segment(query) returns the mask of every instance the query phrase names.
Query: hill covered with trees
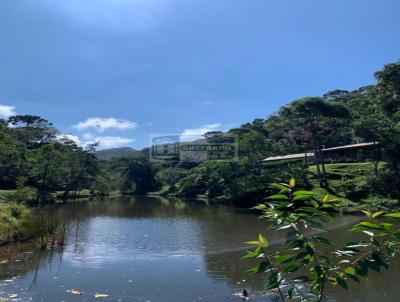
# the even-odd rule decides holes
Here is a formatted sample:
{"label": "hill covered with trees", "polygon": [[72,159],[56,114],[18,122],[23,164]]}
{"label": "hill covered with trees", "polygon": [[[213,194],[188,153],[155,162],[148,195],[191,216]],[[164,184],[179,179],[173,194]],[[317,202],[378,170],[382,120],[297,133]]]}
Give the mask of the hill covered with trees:
{"label": "hill covered with trees", "polygon": [[[21,201],[25,198],[38,203],[53,200],[55,195],[66,197],[86,190],[87,195],[106,194],[118,191],[127,194],[159,193],[190,197],[201,196],[218,200],[234,200],[243,205],[249,205],[264,195],[269,183],[284,181],[294,176],[304,188],[318,187],[354,201],[368,198],[373,201],[384,203],[389,200],[395,204],[400,197],[400,63],[392,63],[375,73],[377,84],[350,91],[333,90],[321,96],[307,97],[293,101],[266,118],[259,118],[227,132],[238,136],[238,160],[229,162],[207,161],[199,163],[164,161],[153,162],[149,160],[148,149],[137,151],[125,148],[95,152],[96,144],[84,148],[65,138],[60,138],[57,131],[51,123],[41,117],[24,115],[10,117],[8,121],[0,120],[0,189],[10,191],[13,198]],[[320,167],[319,163],[310,167],[301,161],[266,166],[261,160],[266,157],[311,151],[317,152],[324,147],[333,147],[360,142],[379,142],[382,156],[380,165],[375,166],[369,162],[339,167],[327,164]],[[217,138],[224,134],[214,131],[206,136]]]}
{"label": "hill covered with trees", "polygon": [[99,159],[104,160],[108,160],[125,157],[129,157],[137,155],[139,155],[141,152],[129,147],[121,147],[119,148],[114,148],[96,151],[96,157]]}
{"label": "hill covered with trees", "polygon": [[[156,173],[156,178],[163,186],[163,192],[189,196],[202,195],[219,199],[239,200],[242,204],[263,196],[268,183],[283,181],[292,176],[296,177],[304,188],[321,187],[330,192],[357,202],[367,198],[369,201],[383,204],[396,203],[400,196],[399,188],[400,132],[400,63],[385,65],[384,69],[375,73],[377,81],[375,85],[360,88],[354,91],[334,90],[317,97],[308,97],[296,100],[281,108],[274,114],[264,119],[257,119],[229,132],[239,135],[239,160],[235,162],[206,162],[190,167],[185,167],[180,164],[166,164]],[[382,162],[377,166],[371,162],[348,165],[343,165],[337,170],[338,165],[325,165],[323,178],[318,181],[317,165],[309,167],[302,161],[266,166],[260,160],[266,157],[311,151],[317,151],[323,147],[332,147],[361,142],[379,142]],[[212,135],[218,136],[218,132]]]}

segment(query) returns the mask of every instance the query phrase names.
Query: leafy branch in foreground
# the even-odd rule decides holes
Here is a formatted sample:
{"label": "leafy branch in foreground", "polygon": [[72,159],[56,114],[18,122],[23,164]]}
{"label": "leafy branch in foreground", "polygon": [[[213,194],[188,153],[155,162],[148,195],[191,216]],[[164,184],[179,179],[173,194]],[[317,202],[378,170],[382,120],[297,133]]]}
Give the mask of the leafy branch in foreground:
{"label": "leafy branch in foreground", "polygon": [[[286,241],[283,248],[278,251],[271,250],[266,238],[260,234],[257,240],[246,243],[255,246],[254,251],[250,251],[242,258],[249,259],[259,259],[260,263],[249,271],[254,274],[263,273],[268,274],[267,290],[278,290],[281,301],[299,301],[303,302],[326,301],[326,290],[328,286],[338,286],[348,290],[348,280],[359,282],[368,275],[369,270],[380,272],[382,268],[388,269],[390,260],[400,249],[400,230],[394,230],[394,224],[386,222],[387,219],[400,219],[400,213],[392,213],[363,211],[367,219],[356,224],[349,230],[356,233],[355,237],[362,239],[342,244],[336,243],[325,237],[315,234],[329,232],[324,226],[328,223],[334,221],[333,212],[344,206],[340,201],[327,195],[321,201],[316,198],[314,192],[296,189],[296,181],[292,178],[289,183],[274,184],[271,186],[280,192],[267,198],[267,202],[256,207],[262,212],[262,218],[268,219],[270,231],[286,232]],[[382,217],[386,217],[385,221],[380,221]]]}

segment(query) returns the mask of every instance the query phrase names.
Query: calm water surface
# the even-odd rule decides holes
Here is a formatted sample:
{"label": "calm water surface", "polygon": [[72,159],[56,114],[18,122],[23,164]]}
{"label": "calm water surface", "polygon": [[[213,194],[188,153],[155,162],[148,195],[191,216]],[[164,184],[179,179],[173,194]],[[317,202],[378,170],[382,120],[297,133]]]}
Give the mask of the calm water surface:
{"label": "calm water surface", "polygon": [[[14,247],[10,253],[3,251],[0,257],[0,297],[10,297],[15,301],[46,301],[50,302],[73,301],[99,301],[93,296],[97,293],[110,295],[104,301],[184,302],[195,301],[242,301],[231,294],[245,288],[253,292],[263,291],[263,280],[249,275],[246,271],[252,264],[240,259],[247,247],[242,242],[254,239],[260,231],[266,234],[263,224],[254,214],[227,206],[208,205],[172,199],[149,197],[132,197],[128,198],[114,198],[101,201],[79,202],[55,206],[51,209],[52,215],[63,217],[68,227],[65,247],[50,251],[41,251],[30,246]],[[355,285],[350,293],[340,289],[331,292],[331,301],[398,301],[400,288],[397,284],[400,279],[399,264],[395,263],[392,271],[379,275],[373,275],[362,285]],[[342,217],[335,222],[333,237],[350,241],[352,234],[343,230],[345,226],[355,221],[355,217]],[[279,236],[266,235],[276,245],[282,244]],[[71,295],[70,290],[79,290],[81,295]],[[270,301],[265,298],[256,301]]]}

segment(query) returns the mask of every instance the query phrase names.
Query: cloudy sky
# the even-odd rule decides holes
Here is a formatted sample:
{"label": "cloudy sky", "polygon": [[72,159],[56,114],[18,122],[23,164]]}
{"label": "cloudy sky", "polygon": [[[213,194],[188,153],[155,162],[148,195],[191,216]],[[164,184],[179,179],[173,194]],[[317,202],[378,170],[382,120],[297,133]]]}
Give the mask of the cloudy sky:
{"label": "cloudy sky", "polygon": [[0,0],[0,117],[26,113],[39,115],[53,122],[64,133],[83,143],[101,140],[104,148],[120,146],[144,147],[149,143],[149,135],[156,133],[181,133],[196,134],[209,130],[224,130],[258,118],[265,118],[287,102],[303,96],[318,95],[337,88],[351,90],[374,82],[373,73],[387,63],[400,59],[400,0],[339,0],[331,1],[309,0],[49,0]]}

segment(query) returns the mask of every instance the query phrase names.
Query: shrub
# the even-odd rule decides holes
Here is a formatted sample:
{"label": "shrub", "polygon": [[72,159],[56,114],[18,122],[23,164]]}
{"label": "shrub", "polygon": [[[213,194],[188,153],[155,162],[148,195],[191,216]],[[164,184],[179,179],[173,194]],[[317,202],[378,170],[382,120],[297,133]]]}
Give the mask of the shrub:
{"label": "shrub", "polygon": [[29,223],[31,219],[31,213],[29,209],[25,206],[19,204],[13,203],[0,203],[0,242],[14,242],[27,237],[30,232]]}
{"label": "shrub", "polygon": [[349,278],[359,283],[362,278],[367,277],[369,270],[379,271],[383,267],[388,269],[390,260],[399,251],[400,245],[400,230],[393,230],[394,224],[378,221],[379,216],[395,219],[400,218],[400,213],[393,213],[362,211],[368,219],[355,224],[351,231],[359,233],[364,239],[343,244],[338,248],[336,243],[322,236],[310,235],[306,230],[310,228],[326,232],[324,224],[334,220],[331,210],[338,210],[344,206],[339,200],[333,199],[327,194],[321,201],[316,199],[313,192],[301,190],[296,190],[296,183],[293,178],[289,183],[274,184],[273,187],[279,190],[278,194],[268,197],[266,203],[256,207],[262,211],[262,217],[268,220],[270,229],[274,231],[285,231],[287,240],[282,251],[275,252],[270,249],[267,239],[261,233],[256,241],[247,242],[255,246],[255,250],[248,252],[244,258],[251,259],[259,259],[260,263],[250,270],[254,273],[268,273],[267,289],[277,291],[281,301],[322,301],[326,300],[325,291],[328,286],[339,286],[347,290]]}

